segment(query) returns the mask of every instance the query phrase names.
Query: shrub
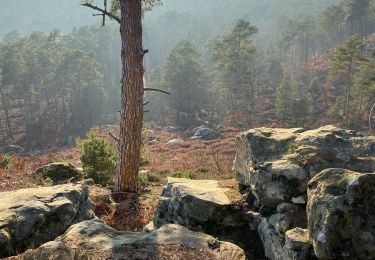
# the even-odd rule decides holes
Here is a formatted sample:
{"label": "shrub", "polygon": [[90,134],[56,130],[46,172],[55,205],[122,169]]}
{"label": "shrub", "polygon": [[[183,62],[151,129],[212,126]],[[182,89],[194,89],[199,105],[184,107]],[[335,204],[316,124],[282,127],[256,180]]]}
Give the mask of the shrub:
{"label": "shrub", "polygon": [[141,149],[140,162],[140,166],[144,166],[149,164],[149,160],[148,160],[146,151],[145,147],[144,143],[145,145],[145,128],[143,128],[142,133],[142,138],[141,140],[142,144]]}
{"label": "shrub", "polygon": [[188,171],[184,170],[180,171],[179,171],[173,174],[172,177],[186,179],[197,179],[197,176],[194,174]]}
{"label": "shrub", "polygon": [[79,139],[78,138],[77,143],[78,147],[82,149],[81,161],[84,173],[86,178],[92,178],[94,182],[102,185],[112,184],[114,180],[116,164],[117,159],[118,155],[117,151],[112,147],[111,147],[105,139],[99,137],[96,132],[92,131],[88,134],[88,138],[83,140]]}
{"label": "shrub", "polygon": [[0,161],[0,168],[3,169],[10,169],[12,162],[12,157],[9,155],[5,154]]}
{"label": "shrub", "polygon": [[138,180],[139,180],[139,186],[144,187],[146,187],[148,184],[149,183],[148,176],[147,172],[140,172]]}

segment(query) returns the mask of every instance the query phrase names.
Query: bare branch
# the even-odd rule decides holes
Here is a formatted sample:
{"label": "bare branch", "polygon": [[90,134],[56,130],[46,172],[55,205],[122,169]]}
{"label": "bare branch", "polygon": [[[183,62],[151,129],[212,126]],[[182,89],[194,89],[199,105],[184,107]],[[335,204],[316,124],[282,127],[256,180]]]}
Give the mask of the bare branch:
{"label": "bare branch", "polygon": [[371,126],[372,115],[375,108],[375,103],[374,103],[370,111],[369,116],[369,122],[370,134],[372,131],[372,124]]}
{"label": "bare branch", "polygon": [[105,15],[111,18],[112,19],[116,20],[119,23],[121,23],[121,19],[115,15],[103,9],[93,5],[89,3],[82,3],[81,5],[92,9],[100,12],[104,15]]}
{"label": "bare branch", "polygon": [[151,102],[149,101],[146,102],[142,105],[145,106],[149,104]]}
{"label": "bare branch", "polygon": [[111,137],[116,141],[119,146],[120,139],[118,138],[120,137],[118,137],[111,132],[113,131],[109,131],[109,133],[108,133],[110,136]]}
{"label": "bare branch", "polygon": [[169,94],[171,93],[163,90],[162,90],[154,88],[145,88],[144,91],[148,91],[159,92],[166,94],[170,95]]}

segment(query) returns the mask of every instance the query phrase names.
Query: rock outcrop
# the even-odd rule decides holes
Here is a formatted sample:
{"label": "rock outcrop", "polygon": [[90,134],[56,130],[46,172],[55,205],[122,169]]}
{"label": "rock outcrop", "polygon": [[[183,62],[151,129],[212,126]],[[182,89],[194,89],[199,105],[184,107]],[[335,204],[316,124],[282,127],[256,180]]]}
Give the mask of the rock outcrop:
{"label": "rock outcrop", "polygon": [[43,180],[48,183],[49,182],[54,185],[58,184],[62,184],[62,182],[73,179],[75,181],[82,180],[83,178],[83,173],[72,165],[73,164],[65,163],[60,162],[62,163],[52,163],[39,168],[34,173],[35,177],[39,178]]}
{"label": "rock outcrop", "polygon": [[206,230],[214,225],[218,227],[229,226],[237,226],[246,224],[247,222],[243,215],[233,213],[231,202],[225,193],[228,190],[220,187],[218,181],[208,180],[195,180],[172,178],[168,178],[167,184],[163,190],[153,220],[155,226],[159,227],[165,224],[172,223],[179,224],[193,230]]}
{"label": "rock outcrop", "polygon": [[327,259],[375,259],[375,174],[371,173],[365,174],[342,169],[326,169],[316,176],[309,182],[307,212],[309,237],[313,244],[315,253],[318,258]]}
{"label": "rock outcrop", "polygon": [[253,129],[238,136],[236,140],[236,158],[234,164],[234,169],[237,174],[237,178],[240,184],[250,189],[259,205],[263,205],[269,207],[273,207],[282,202],[305,204],[306,200],[307,184],[309,180],[321,171],[328,168],[343,168],[360,172],[375,172],[375,136],[366,137],[355,131],[345,130],[330,126],[325,126],[315,130],[305,131],[300,128],[293,129],[261,128]]}
{"label": "rock outcrop", "polygon": [[167,144],[168,146],[173,147],[179,147],[186,148],[190,147],[190,145],[181,139],[173,139],[167,142]]}
{"label": "rock outcrop", "polygon": [[57,238],[55,241],[47,243],[35,250],[30,250],[19,256],[11,259],[26,259],[30,260],[59,259],[65,260],[76,259],[161,259],[207,259],[240,260],[245,259],[244,251],[236,245],[226,242],[220,241],[206,234],[191,231],[181,226],[172,224],[163,226],[159,229],[148,232],[122,232],[114,230],[96,219],[82,222],[70,227],[65,234]]}
{"label": "rock outcrop", "polygon": [[53,240],[64,232],[72,224],[95,217],[93,211],[94,206],[88,198],[88,186],[82,182],[75,184],[69,184],[50,187],[33,188],[7,192],[0,192],[0,257],[9,256],[23,251],[30,248],[34,248],[48,241]]}
{"label": "rock outcrop", "polygon": [[209,140],[217,138],[220,136],[219,132],[216,131],[206,127],[203,126],[198,128],[197,129],[195,133],[191,138],[191,139],[196,140]]}
{"label": "rock outcrop", "polygon": [[277,206],[276,213],[269,216],[265,216],[261,218],[261,221],[258,227],[258,231],[264,246],[265,255],[270,259],[281,259],[279,260],[289,259],[289,251],[295,250],[292,243],[289,249],[285,247],[285,233],[289,230],[298,227],[306,227],[307,222],[305,208],[299,205],[288,203],[282,203]]}
{"label": "rock outcrop", "polygon": [[155,212],[153,221],[154,227],[160,227],[163,225],[171,223],[181,225],[192,230],[206,233],[223,240],[232,242],[246,250],[248,257],[259,259],[264,255],[261,246],[261,242],[256,229],[260,220],[257,214],[251,214],[240,209],[229,199],[227,195],[228,189],[220,187],[219,182],[211,180],[193,180],[172,178],[168,178],[168,181],[162,192],[158,205]]}
{"label": "rock outcrop", "polygon": [[[259,128],[250,130],[238,136],[236,140],[236,157],[234,166],[240,186],[245,193],[248,203],[261,213],[258,230],[264,246],[266,256],[270,259],[293,259],[297,260],[318,258],[325,259],[375,259],[375,234],[374,230],[375,222],[375,184],[374,175],[366,172],[375,172],[375,136],[364,136],[358,132],[341,129],[331,126],[326,126],[313,130],[306,131],[300,128],[290,129],[281,129]],[[347,169],[330,169],[328,168],[342,168]]]}

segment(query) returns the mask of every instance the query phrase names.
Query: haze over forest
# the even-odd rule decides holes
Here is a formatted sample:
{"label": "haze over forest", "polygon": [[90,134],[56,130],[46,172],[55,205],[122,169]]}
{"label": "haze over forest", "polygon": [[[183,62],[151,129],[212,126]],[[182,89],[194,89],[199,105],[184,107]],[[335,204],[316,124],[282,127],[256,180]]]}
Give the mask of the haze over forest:
{"label": "haze over forest", "polygon": [[[241,125],[248,127],[262,126],[311,127],[331,123],[369,132],[368,115],[375,97],[371,74],[374,68],[374,1],[336,0],[206,0],[164,0],[162,6],[156,6],[144,16],[144,48],[149,50],[145,62],[145,81],[147,86],[160,88],[172,93],[167,96],[159,93],[147,94],[146,101],[151,101],[146,107],[145,121],[163,125],[174,125],[185,128],[206,124],[213,126],[222,124]],[[78,0],[53,1],[49,0],[2,0],[0,14],[0,37],[4,40],[0,46],[0,70],[2,74],[2,103],[1,134],[3,143],[16,141],[23,145],[28,144],[31,150],[59,144],[64,145],[68,137],[82,135],[95,125],[116,122],[120,104],[120,82],[121,72],[120,41],[117,24],[112,21],[101,27],[101,18],[92,16],[92,11],[81,6]],[[350,49],[355,52],[350,83],[346,82],[347,75],[339,65],[345,57],[336,51],[341,45],[344,51]],[[41,141],[41,135],[51,136],[52,143]],[[34,128],[45,129],[36,134]],[[238,49],[234,48],[235,42],[240,42]],[[343,46],[349,39],[353,40]]]}

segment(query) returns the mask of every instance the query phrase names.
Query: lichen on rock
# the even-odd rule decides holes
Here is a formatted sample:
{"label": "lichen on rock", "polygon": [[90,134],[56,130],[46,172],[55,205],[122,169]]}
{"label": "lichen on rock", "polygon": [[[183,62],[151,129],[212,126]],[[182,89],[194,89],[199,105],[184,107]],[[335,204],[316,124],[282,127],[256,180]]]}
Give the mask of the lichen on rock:
{"label": "lichen on rock", "polygon": [[361,173],[343,169],[327,169],[318,174],[309,182],[307,212],[309,237],[313,243],[315,253],[318,258],[331,259],[370,259],[375,257],[375,173]]}
{"label": "lichen on rock", "polygon": [[66,230],[72,224],[95,217],[93,212],[94,206],[88,197],[88,186],[84,183],[70,184],[48,187],[33,188],[7,192],[0,192],[0,257],[10,256],[23,251],[29,248],[34,248],[46,242],[54,239]]}

